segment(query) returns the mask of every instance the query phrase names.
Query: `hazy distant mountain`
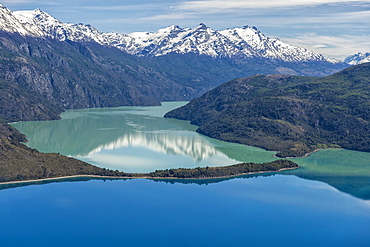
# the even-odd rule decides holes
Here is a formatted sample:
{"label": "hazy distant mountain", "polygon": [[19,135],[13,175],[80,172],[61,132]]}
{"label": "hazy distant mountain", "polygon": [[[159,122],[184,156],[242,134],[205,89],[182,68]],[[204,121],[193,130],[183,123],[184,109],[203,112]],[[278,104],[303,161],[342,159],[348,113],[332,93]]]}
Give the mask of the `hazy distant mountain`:
{"label": "hazy distant mountain", "polygon": [[351,65],[355,65],[370,62],[370,52],[366,53],[363,53],[359,52],[359,53],[349,56],[343,61]]}
{"label": "hazy distant mountain", "polygon": [[199,127],[197,131],[208,136],[222,140],[256,146],[271,150],[279,151],[278,156],[301,156],[318,148],[333,147],[340,147],[348,149],[370,152],[370,62],[359,65],[353,66],[333,75],[319,78],[311,77],[275,75],[260,75],[232,80],[214,89],[184,106],[167,113],[166,117],[188,120]]}

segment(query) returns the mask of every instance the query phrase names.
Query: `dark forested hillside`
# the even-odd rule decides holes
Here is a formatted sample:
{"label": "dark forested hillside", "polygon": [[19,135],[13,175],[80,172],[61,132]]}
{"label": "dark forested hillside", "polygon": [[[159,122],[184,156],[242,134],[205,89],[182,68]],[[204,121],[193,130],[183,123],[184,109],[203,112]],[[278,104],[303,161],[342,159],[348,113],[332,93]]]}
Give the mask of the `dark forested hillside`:
{"label": "dark forested hillside", "polygon": [[224,84],[183,106],[166,114],[167,117],[189,120],[194,124],[199,125],[198,132],[222,140],[256,146],[271,150],[278,150],[278,156],[288,157],[293,156],[301,156],[318,148],[337,147],[362,151],[370,151],[370,63],[349,68],[330,76],[320,78],[314,77],[270,75],[266,76],[259,75],[245,78],[237,79]]}

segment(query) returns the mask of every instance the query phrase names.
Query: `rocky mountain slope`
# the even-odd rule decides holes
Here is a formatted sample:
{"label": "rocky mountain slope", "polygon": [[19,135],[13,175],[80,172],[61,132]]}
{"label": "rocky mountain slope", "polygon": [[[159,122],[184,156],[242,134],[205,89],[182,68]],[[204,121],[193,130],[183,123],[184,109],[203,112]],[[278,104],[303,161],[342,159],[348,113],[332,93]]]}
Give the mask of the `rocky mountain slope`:
{"label": "rocky mountain slope", "polygon": [[189,120],[194,124],[199,126],[197,131],[208,136],[227,141],[240,143],[279,151],[277,155],[282,157],[301,156],[318,148],[337,147],[370,152],[370,62],[360,65],[354,66],[330,76],[319,78],[311,77],[272,75],[265,76],[261,75],[237,79],[224,84],[185,105],[166,114],[167,117]]}
{"label": "rocky mountain slope", "polygon": [[[24,36],[14,33],[0,31],[0,62],[3,68],[0,72],[0,82],[3,87],[21,89],[9,94],[2,93],[2,100],[9,103],[6,107],[11,108],[15,112],[19,111],[18,120],[31,120],[21,117],[21,114],[29,115],[26,102],[31,99],[24,99],[20,95],[35,99],[40,98],[39,102],[47,108],[54,105],[64,109],[134,105],[159,105],[160,101],[183,100],[195,96],[194,89],[182,86],[170,79],[165,75],[147,64],[142,62],[140,58],[121,52],[117,49],[99,45],[95,43],[79,43],[70,41],[62,42],[52,39]],[[40,118],[35,116],[35,120]]]}

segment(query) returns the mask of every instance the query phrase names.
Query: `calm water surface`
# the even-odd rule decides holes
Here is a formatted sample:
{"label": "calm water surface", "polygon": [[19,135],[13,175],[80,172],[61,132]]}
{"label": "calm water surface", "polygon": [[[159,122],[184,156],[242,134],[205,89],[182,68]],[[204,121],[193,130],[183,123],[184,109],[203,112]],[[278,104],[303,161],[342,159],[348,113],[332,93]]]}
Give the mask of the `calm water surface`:
{"label": "calm water surface", "polygon": [[149,172],[159,169],[176,168],[180,167],[189,168],[201,166],[218,166],[234,164],[241,161],[265,162],[275,160],[272,156],[275,152],[267,152],[261,149],[246,146],[227,143],[204,137],[195,132],[196,126],[191,125],[187,122],[173,119],[166,119],[162,117],[168,111],[186,103],[173,102],[165,104],[161,107],[128,107],[80,110],[66,112],[61,115],[63,119],[59,121],[31,122],[16,123],[14,126],[27,135],[29,142],[26,144],[43,152],[58,152],[62,154],[80,159],[95,165],[125,172]]}
{"label": "calm water surface", "polygon": [[[202,180],[120,180],[86,179],[62,180],[37,184],[0,185],[0,220],[4,223],[0,236],[3,246],[370,246],[370,154],[343,150],[324,150],[304,158],[294,159],[302,168],[277,174],[267,174],[256,176],[246,176],[230,179]],[[127,107],[70,111],[64,113],[61,121],[18,123],[14,125],[28,136],[30,146],[46,152],[57,152],[84,160],[99,166],[130,172],[142,172],[177,167],[218,166],[232,164],[243,161],[262,162],[274,160],[272,152],[250,147],[222,142],[201,136],[193,131],[197,128],[186,122],[161,118],[165,112],[182,104],[178,103],[166,103],[161,107]]]}

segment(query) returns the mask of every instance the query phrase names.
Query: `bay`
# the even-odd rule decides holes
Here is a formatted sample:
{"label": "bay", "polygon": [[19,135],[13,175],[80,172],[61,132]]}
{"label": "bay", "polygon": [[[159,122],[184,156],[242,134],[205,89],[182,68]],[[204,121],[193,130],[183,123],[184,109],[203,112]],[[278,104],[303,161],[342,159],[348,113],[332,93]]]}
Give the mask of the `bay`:
{"label": "bay", "polygon": [[[78,178],[8,185],[0,185],[0,220],[5,223],[0,234],[1,243],[6,246],[230,246],[368,246],[370,242],[368,231],[370,224],[370,153],[338,149],[318,151],[307,157],[294,159],[302,168],[285,172],[243,176],[225,179],[195,180],[96,179]],[[186,102],[168,102],[159,107],[125,107],[102,109],[72,110],[62,114],[62,120],[42,122],[15,123],[15,127],[28,136],[28,145],[44,152],[56,152],[90,162],[98,166],[130,172],[144,172],[168,168],[229,165],[239,162],[265,162],[274,160],[275,153],[252,147],[218,141],[195,133],[196,127],[184,121],[163,118],[164,113]]]}
{"label": "bay", "polygon": [[248,160],[252,162],[266,162],[274,160],[273,153],[257,148],[223,142],[203,136],[195,132],[197,127],[184,121],[162,118],[167,111],[185,104],[187,102],[166,102],[160,107],[126,107],[67,111],[61,115],[62,120],[56,121],[34,122],[21,122],[13,125],[28,137],[29,142],[26,144],[43,152],[56,152],[79,159],[98,166],[126,172],[149,172],[159,169],[180,168],[192,168],[200,166],[216,166],[229,165]]}

